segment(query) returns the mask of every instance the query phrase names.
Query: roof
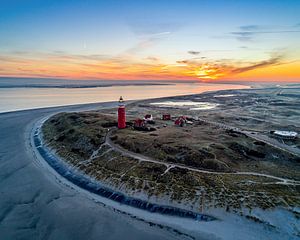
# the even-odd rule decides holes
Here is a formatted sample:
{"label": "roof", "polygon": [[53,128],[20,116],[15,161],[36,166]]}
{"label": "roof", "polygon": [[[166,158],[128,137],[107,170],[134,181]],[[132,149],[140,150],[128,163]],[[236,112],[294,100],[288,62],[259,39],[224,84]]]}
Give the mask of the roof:
{"label": "roof", "polygon": [[297,136],[297,132],[289,131],[284,131],[276,130],[275,129],[274,134],[279,135],[285,137],[295,137]]}
{"label": "roof", "polygon": [[186,122],[186,117],[185,116],[181,116],[179,117],[175,120],[175,124],[178,124],[182,122]]}
{"label": "roof", "polygon": [[139,118],[134,120],[137,124],[138,123],[144,122],[144,120]]}

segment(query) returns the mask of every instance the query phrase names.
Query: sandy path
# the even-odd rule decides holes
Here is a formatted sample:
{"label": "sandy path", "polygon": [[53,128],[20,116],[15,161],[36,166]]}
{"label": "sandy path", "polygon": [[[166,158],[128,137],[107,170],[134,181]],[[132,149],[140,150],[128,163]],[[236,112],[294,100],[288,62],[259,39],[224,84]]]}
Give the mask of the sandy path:
{"label": "sandy path", "polygon": [[109,146],[114,150],[126,156],[136,159],[141,162],[150,162],[163,165],[167,167],[166,173],[171,168],[175,167],[201,173],[209,174],[222,175],[248,175],[253,176],[264,177],[272,179],[278,181],[273,183],[275,184],[294,185],[300,185],[300,181],[298,181],[290,179],[282,178],[275,176],[267,174],[260,173],[254,172],[235,172],[231,173],[225,172],[218,172],[206,170],[203,170],[183,165],[174,163],[169,163],[160,161],[144,155],[129,151],[111,141],[110,137],[112,133],[115,129],[110,129],[110,130],[106,136],[105,141],[105,143]]}
{"label": "sandy path", "polygon": [[280,150],[283,151],[287,152],[295,156],[300,157],[300,149],[284,144],[281,143],[276,140],[271,138],[266,135],[262,134],[258,132],[253,132],[237,128],[237,127],[227,125],[227,124],[220,123],[203,119],[198,119],[201,121],[206,123],[211,124],[223,129],[232,130],[239,132],[246,135],[251,138],[258,141],[262,142]]}

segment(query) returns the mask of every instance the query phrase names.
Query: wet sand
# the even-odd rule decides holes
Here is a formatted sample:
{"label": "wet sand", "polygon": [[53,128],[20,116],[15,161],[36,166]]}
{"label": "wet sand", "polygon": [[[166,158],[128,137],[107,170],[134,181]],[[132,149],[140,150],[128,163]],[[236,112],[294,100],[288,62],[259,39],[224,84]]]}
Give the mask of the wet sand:
{"label": "wet sand", "polygon": [[178,235],[148,224],[116,211],[110,207],[105,206],[86,197],[74,189],[61,183],[58,179],[54,180],[53,176],[49,174],[34,161],[32,153],[25,144],[30,136],[30,131],[36,121],[44,117],[57,112],[69,110],[69,111],[86,110],[90,108],[100,108],[114,106],[110,103],[103,104],[92,104],[83,106],[63,107],[23,111],[0,114],[0,190],[0,230],[2,239],[115,239],[175,239],[180,237]]}

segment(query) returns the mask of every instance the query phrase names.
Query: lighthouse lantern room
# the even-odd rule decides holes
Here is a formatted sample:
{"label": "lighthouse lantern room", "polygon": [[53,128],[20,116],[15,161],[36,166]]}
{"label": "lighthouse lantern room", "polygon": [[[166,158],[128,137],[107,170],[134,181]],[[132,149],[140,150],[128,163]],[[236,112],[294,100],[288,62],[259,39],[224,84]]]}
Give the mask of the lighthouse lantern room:
{"label": "lighthouse lantern room", "polygon": [[118,127],[119,129],[123,129],[126,128],[126,121],[125,106],[124,101],[121,95],[119,100],[118,117]]}

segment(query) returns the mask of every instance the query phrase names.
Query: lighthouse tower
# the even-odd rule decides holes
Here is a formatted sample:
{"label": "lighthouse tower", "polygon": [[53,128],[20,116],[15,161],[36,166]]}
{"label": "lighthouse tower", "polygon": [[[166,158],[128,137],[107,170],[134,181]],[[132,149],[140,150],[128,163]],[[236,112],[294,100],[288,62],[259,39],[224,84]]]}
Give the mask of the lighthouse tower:
{"label": "lighthouse tower", "polygon": [[121,95],[119,100],[118,117],[118,128],[121,129],[126,128],[126,123],[125,106],[124,101]]}

